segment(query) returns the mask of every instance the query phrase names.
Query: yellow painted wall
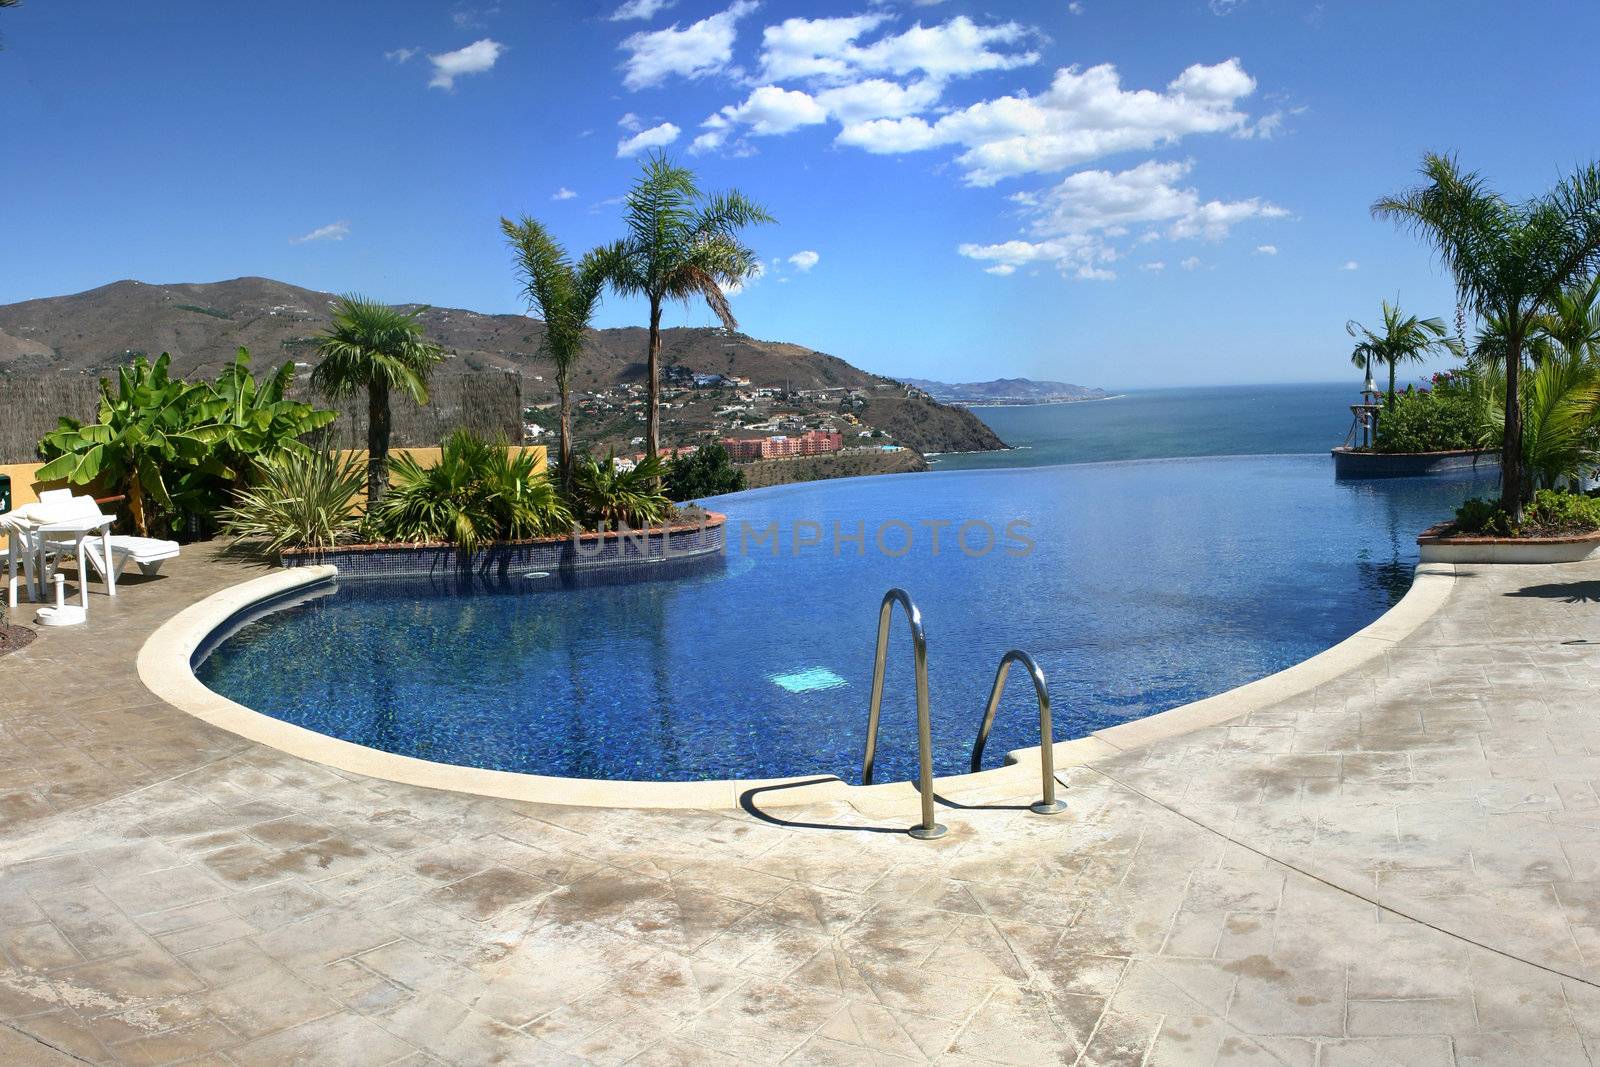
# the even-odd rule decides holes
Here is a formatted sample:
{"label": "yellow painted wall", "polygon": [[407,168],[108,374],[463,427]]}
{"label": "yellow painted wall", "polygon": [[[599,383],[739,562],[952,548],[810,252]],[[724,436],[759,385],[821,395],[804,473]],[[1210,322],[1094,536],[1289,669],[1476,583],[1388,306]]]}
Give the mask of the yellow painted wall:
{"label": "yellow painted wall", "polygon": [[[66,482],[42,483],[36,480],[36,473],[44,464],[35,462],[20,464],[0,464],[0,474],[9,475],[11,482],[13,507],[37,501],[38,491],[65,486]],[[391,457],[403,454],[410,455],[426,467],[437,463],[442,452],[439,447],[405,447],[391,449]],[[547,469],[547,450],[544,446],[526,445],[516,446],[521,453],[536,453],[538,470],[543,471]],[[353,454],[364,457],[366,450],[353,450],[341,454]]]}

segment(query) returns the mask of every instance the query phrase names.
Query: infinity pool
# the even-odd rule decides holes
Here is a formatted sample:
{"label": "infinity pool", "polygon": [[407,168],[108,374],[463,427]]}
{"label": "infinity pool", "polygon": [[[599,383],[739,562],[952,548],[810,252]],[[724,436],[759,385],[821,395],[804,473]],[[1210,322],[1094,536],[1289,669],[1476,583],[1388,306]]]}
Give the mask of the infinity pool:
{"label": "infinity pool", "polygon": [[[243,624],[195,667],[201,680],[221,694],[268,715],[378,749],[448,763],[582,778],[680,780],[831,774],[859,780],[878,605],[888,587],[903,586],[922,608],[928,637],[936,772],[963,773],[996,662],[1012,646],[1033,652],[1050,680],[1058,741],[1213,695],[1315,655],[1372,621],[1406,591],[1416,559],[1415,535],[1485,485],[1465,479],[1335,483],[1327,456],[1200,459],[920,474],[804,484],[735,494],[710,502],[729,516],[728,556],[709,570],[629,584],[562,585],[554,578],[504,586],[358,581]],[[915,775],[915,737],[909,639],[896,617],[877,780]],[[1008,750],[1039,743],[1030,687],[1015,676],[987,749],[987,765],[999,765]]]}

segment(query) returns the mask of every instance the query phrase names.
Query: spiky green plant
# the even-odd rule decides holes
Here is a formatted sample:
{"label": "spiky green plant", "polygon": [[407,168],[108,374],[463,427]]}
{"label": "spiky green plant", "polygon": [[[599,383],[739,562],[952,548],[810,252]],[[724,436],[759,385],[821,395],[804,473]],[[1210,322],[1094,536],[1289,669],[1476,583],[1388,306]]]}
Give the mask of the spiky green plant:
{"label": "spiky green plant", "polygon": [[[1556,351],[1526,373],[1526,387],[1521,398],[1522,429],[1520,461],[1533,488],[1555,488],[1595,462],[1600,435],[1600,364],[1589,358],[1575,358]],[[1478,382],[1473,390],[1482,447],[1491,448],[1504,440],[1505,376],[1501,367],[1484,364],[1476,370]]]}
{"label": "spiky green plant", "polygon": [[332,399],[346,397],[364,389],[368,399],[368,438],[367,491],[369,508],[375,507],[388,488],[391,427],[390,394],[396,390],[416,403],[425,404],[428,399],[427,383],[432,370],[442,359],[440,347],[426,340],[418,317],[425,308],[404,311],[356,294],[342,296],[335,310],[332,327],[322,335],[317,346],[322,359],[312,371],[311,384]]}
{"label": "spiky green plant", "polygon": [[693,173],[659,153],[650,156],[626,197],[627,237],[604,251],[605,272],[612,286],[623,296],[644,296],[649,306],[648,385],[646,455],[654,457],[660,449],[659,406],[662,308],[665,302],[702,298],[728,331],[738,328],[724,288],[741,284],[757,274],[761,266],[755,252],[739,239],[738,233],[749,226],[775,221],[763,208],[737,191],[709,195],[702,192]]}
{"label": "spiky green plant", "polygon": [[570,475],[573,455],[571,435],[570,378],[582,353],[586,332],[601,297],[610,260],[602,249],[592,250],[574,267],[565,250],[538,221],[526,216],[516,222],[501,218],[502,231],[515,254],[518,271],[530,309],[545,321],[545,335],[541,349],[553,362],[559,402],[559,472],[564,483]]}
{"label": "spiky green plant", "polygon": [[463,429],[456,431],[444,445],[438,462],[426,467],[409,455],[398,456],[393,465],[393,487],[372,513],[373,525],[382,536],[405,542],[449,542],[467,554],[489,541],[565,533],[571,526],[570,511],[538,466],[536,454],[513,451],[502,442],[488,442]]}
{"label": "spiky green plant", "polygon": [[357,457],[343,457],[328,451],[287,452],[259,465],[258,482],[236,493],[232,504],[221,512],[224,533],[235,542],[259,541],[264,551],[274,555],[291,548],[326,549],[351,540],[360,520],[354,506],[366,480],[364,466]]}
{"label": "spiky green plant", "polygon": [[1481,318],[1499,317],[1504,327],[1505,390],[1502,441],[1502,508],[1518,523],[1531,487],[1523,466],[1522,373],[1526,342],[1537,329],[1538,319],[1563,290],[1592,275],[1600,264],[1600,164],[1585,165],[1546,193],[1517,204],[1494,192],[1477,172],[1463,172],[1454,157],[1428,153],[1422,164],[1423,185],[1377,201],[1371,208],[1375,216],[1390,219],[1416,233],[1434,249],[1453,274],[1459,301]]}
{"label": "spiky green plant", "polygon": [[636,529],[657,525],[665,521],[674,510],[662,486],[665,465],[659,457],[647,456],[630,469],[619,469],[612,455],[603,460],[585,456],[576,461],[569,493],[572,510],[585,525],[616,527],[626,525]]}

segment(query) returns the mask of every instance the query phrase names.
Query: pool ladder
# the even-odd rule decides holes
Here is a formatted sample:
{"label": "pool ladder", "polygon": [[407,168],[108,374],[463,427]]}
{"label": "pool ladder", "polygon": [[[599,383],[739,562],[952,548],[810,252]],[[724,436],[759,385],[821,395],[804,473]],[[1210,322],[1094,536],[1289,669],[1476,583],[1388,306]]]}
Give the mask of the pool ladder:
{"label": "pool ladder", "polygon": [[[918,730],[919,766],[918,785],[921,802],[921,822],[908,831],[910,836],[923,840],[938,839],[949,831],[935,819],[926,639],[920,611],[906,591],[894,587],[885,594],[880,607],[875,660],[862,774],[863,785],[871,785],[877,745],[888,649],[888,637],[896,604],[904,608],[912,638]],[[1013,662],[1023,664],[1033,682],[1039,710],[1041,738],[1042,798],[1029,807],[1038,814],[1054,814],[1065,810],[1066,805],[1056,799],[1053,760],[1053,733],[1049,695],[1042,670],[1028,653],[1014,649],[1003,654],[972,751],[971,770],[977,772]]]}

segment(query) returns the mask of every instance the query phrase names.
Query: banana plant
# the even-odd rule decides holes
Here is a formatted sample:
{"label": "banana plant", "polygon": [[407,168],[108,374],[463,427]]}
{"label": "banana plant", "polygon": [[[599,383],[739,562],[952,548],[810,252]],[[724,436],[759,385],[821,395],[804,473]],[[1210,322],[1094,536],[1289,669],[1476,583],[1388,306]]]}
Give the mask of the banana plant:
{"label": "banana plant", "polygon": [[224,369],[199,407],[201,418],[222,428],[219,443],[226,469],[224,476],[236,490],[260,468],[287,455],[307,461],[313,450],[301,438],[336,421],[337,412],[287,398],[294,378],[294,364],[285,363],[258,384],[249,369],[250,354],[247,348],[239,347],[234,362]]}
{"label": "banana plant", "polygon": [[184,382],[169,377],[170,358],[165,352],[152,364],[142,355],[118,370],[116,390],[103,380],[96,422],[86,424],[64,416],[40,442],[40,456],[48,461],[37,474],[41,481],[64,480],[75,485],[95,484],[125,495],[132,520],[140,536],[149,533],[147,502],[170,511],[174,503],[167,482],[169,472],[205,465],[222,431],[216,425],[205,425],[198,412],[209,391],[205,384]]}

